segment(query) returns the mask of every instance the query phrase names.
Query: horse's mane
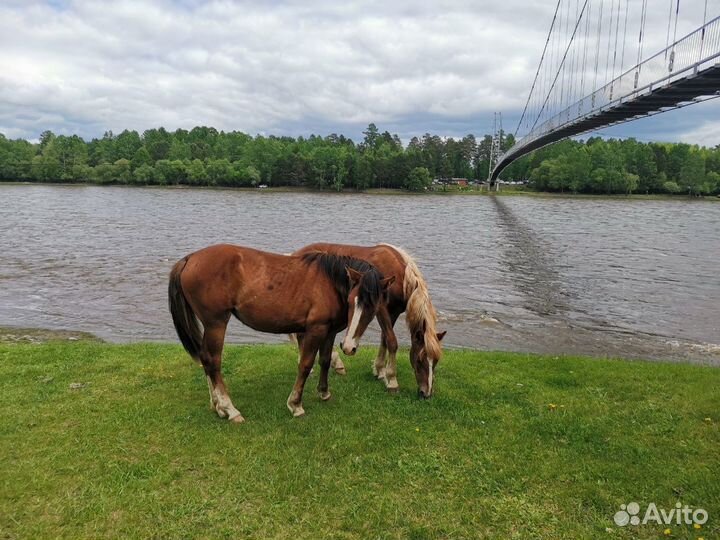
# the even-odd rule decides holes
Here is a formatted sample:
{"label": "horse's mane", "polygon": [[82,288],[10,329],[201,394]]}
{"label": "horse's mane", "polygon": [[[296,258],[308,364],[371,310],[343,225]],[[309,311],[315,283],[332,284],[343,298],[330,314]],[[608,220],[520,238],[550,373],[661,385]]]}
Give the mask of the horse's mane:
{"label": "horse's mane", "polygon": [[430,357],[440,359],[442,351],[436,332],[437,314],[429,295],[427,284],[413,257],[401,248],[388,244],[383,244],[397,252],[405,262],[403,293],[406,304],[406,321],[412,337],[419,331],[423,334],[426,351]]}
{"label": "horse's mane", "polygon": [[307,264],[316,264],[330,280],[334,285],[339,294],[345,302],[351,289],[351,283],[346,271],[348,267],[364,274],[358,295],[358,302],[366,308],[374,308],[382,297],[383,291],[381,281],[384,276],[371,264],[362,260],[347,256],[337,255],[319,251],[315,251],[301,255],[302,260]]}

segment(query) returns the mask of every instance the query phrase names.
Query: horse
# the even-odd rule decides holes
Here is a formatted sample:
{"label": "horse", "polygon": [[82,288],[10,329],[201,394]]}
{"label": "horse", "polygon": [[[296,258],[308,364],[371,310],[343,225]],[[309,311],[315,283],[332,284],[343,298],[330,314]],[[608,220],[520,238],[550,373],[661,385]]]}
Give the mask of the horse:
{"label": "horse", "polygon": [[318,388],[320,399],[326,402],[330,397],[327,378],[335,335],[349,325],[342,348],[349,352],[357,349],[360,338],[384,301],[388,287],[392,285],[394,277],[385,278],[372,264],[352,257],[318,252],[307,252],[299,256],[280,255],[228,244],[220,244],[201,249],[179,260],[170,271],[168,291],[170,312],[180,341],[190,356],[202,364],[208,381],[211,408],[221,417],[237,423],[243,422],[244,418],[232,403],[221,373],[221,359],[227,325],[232,315],[254,330],[270,333],[302,333],[301,354],[297,377],[286,406],[295,417],[305,415],[302,398],[305,382],[319,352],[321,372]]}
{"label": "horse", "polygon": [[[374,246],[360,246],[325,243],[315,243],[297,250],[293,255],[300,255],[320,251],[331,254],[353,257],[368,261],[386,276],[396,277],[394,284],[388,290],[388,301],[378,309],[377,317],[382,333],[380,348],[372,366],[374,376],[384,382],[389,392],[399,391],[396,362],[397,342],[393,329],[399,315],[404,312],[411,339],[410,361],[415,373],[419,397],[426,399],[432,396],[433,390],[435,368],[442,355],[441,342],[447,332],[436,332],[437,316],[429,295],[427,284],[414,259],[401,248],[388,244],[381,244]],[[333,353],[333,367],[341,374],[345,369],[337,353]],[[389,358],[386,364],[386,351]]]}

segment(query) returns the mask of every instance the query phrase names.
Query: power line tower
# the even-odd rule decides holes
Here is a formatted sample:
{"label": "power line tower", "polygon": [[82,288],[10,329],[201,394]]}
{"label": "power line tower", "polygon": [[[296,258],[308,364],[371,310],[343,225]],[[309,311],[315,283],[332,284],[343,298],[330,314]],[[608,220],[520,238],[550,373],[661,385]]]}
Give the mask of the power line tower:
{"label": "power line tower", "polygon": [[499,189],[497,181],[493,182],[492,177],[493,166],[497,164],[502,154],[503,142],[502,140],[504,135],[502,125],[502,112],[494,112],[493,133],[491,144],[489,160],[488,183],[488,189],[490,190],[494,183],[497,191]]}

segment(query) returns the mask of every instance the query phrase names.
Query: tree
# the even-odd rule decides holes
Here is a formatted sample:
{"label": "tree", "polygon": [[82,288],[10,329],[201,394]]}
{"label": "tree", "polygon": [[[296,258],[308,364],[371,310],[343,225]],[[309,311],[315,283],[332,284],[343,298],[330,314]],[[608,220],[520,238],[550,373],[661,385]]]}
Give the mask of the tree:
{"label": "tree", "polygon": [[252,165],[246,168],[245,173],[245,178],[247,178],[248,182],[251,186],[255,187],[260,184],[261,176],[260,171]]}
{"label": "tree", "polygon": [[672,181],[667,181],[663,183],[663,189],[668,193],[669,193],[673,194],[681,192],[681,188],[676,182]]}
{"label": "tree", "polygon": [[233,185],[236,174],[232,164],[226,159],[217,159],[215,160],[209,160],[206,166],[206,173],[208,177],[208,180],[211,185]]}
{"label": "tree", "polygon": [[113,172],[113,180],[118,183],[125,184],[131,183],[133,179],[132,175],[131,166],[131,162],[127,159],[119,159],[114,163]]}
{"label": "tree", "polygon": [[[77,167],[83,165],[87,162],[87,147],[84,141],[79,137],[75,135],[71,137],[61,136],[53,137],[44,148],[42,152],[42,156],[44,162],[45,179],[49,181],[71,181],[75,179],[73,174]],[[49,178],[47,175],[53,175]]]}
{"label": "tree", "polygon": [[422,191],[428,188],[432,182],[432,178],[428,169],[424,167],[416,167],[410,171],[405,183],[406,190],[415,191]]}
{"label": "tree", "polygon": [[184,142],[177,139],[173,139],[169,150],[168,159],[173,161],[178,160],[190,160],[191,156],[190,146]]}
{"label": "tree", "polygon": [[124,130],[121,134],[116,137],[114,141],[114,156],[118,159],[132,160],[138,150],[143,144],[139,134],[135,131]]}
{"label": "tree", "polygon": [[22,140],[16,140],[14,141],[6,139],[4,135],[0,134],[0,180],[27,180],[32,179],[32,164],[35,153],[35,147],[29,142]]}
{"label": "tree", "polygon": [[374,123],[370,123],[365,131],[363,131],[364,138],[363,143],[364,148],[370,150],[374,150],[379,142],[379,132],[377,127]]}
{"label": "tree", "polygon": [[703,157],[697,149],[687,152],[684,160],[680,167],[679,178],[679,184],[683,190],[687,191],[691,195],[695,195],[700,194],[703,190],[705,179],[705,163]]}
{"label": "tree", "polygon": [[195,185],[206,185],[208,181],[208,176],[206,172],[205,167],[202,161],[198,159],[195,159],[188,164],[187,169],[187,178],[189,183]]}
{"label": "tree", "polygon": [[152,165],[152,158],[150,154],[145,146],[141,146],[135,153],[132,159],[131,163],[133,170],[138,168],[144,165]]}
{"label": "tree", "polygon": [[163,183],[168,184],[178,184],[185,183],[187,179],[187,171],[184,163],[179,160],[159,160],[155,165],[156,170]]}
{"label": "tree", "polygon": [[163,127],[156,129],[150,129],[143,132],[143,141],[154,162],[163,159],[167,159],[170,148],[170,135]]}
{"label": "tree", "polygon": [[161,183],[160,178],[154,167],[148,164],[143,164],[136,168],[132,173],[133,183],[138,184],[156,184]]}

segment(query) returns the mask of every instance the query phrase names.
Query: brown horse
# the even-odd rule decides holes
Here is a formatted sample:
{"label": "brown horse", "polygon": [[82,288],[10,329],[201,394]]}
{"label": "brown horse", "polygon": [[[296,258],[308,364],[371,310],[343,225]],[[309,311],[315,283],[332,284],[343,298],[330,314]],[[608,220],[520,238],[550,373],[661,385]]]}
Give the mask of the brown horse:
{"label": "brown horse", "polygon": [[[397,342],[393,329],[395,323],[401,313],[405,312],[411,339],[410,361],[414,369],[420,398],[429,398],[433,393],[434,370],[442,354],[441,341],[447,332],[436,333],[436,313],[430,298],[426,282],[413,258],[402,249],[388,244],[382,244],[370,247],[324,243],[315,243],[300,249],[293,254],[298,255],[320,251],[333,254],[358,258],[370,263],[386,276],[396,278],[394,283],[388,290],[388,301],[378,309],[377,318],[382,331],[381,343],[378,354],[373,364],[373,374],[379,379],[384,381],[388,390],[392,392],[398,391],[396,360]],[[341,372],[345,369],[338,356],[334,353],[333,360],[335,369]],[[389,361],[385,360],[386,352],[389,352]]]}
{"label": "brown horse", "polygon": [[286,256],[226,244],[208,247],[184,257],[173,266],[169,282],[169,305],[176,331],[187,352],[203,366],[207,377],[212,408],[222,417],[238,423],[244,420],[230,399],[221,372],[221,359],[227,325],[232,314],[254,330],[271,333],[302,333],[301,355],[296,382],[286,404],[294,416],[303,416],[302,397],[305,381],[319,352],[321,372],[318,390],[322,400],[330,399],[327,378],[335,335],[351,323],[342,346],[348,350],[357,349],[359,339],[385,300],[387,289],[395,278],[385,278],[370,263],[350,257],[309,251],[301,256]]}

